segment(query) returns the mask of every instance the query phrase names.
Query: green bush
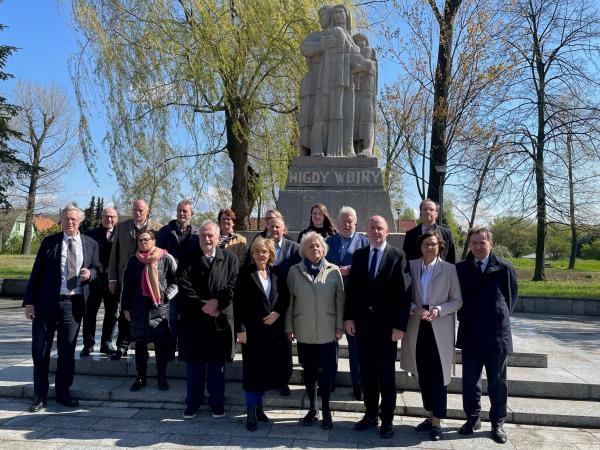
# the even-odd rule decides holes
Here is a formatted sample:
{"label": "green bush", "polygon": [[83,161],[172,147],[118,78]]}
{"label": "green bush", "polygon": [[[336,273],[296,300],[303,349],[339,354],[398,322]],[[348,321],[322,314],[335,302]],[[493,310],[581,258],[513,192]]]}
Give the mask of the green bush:
{"label": "green bush", "polygon": [[581,254],[583,259],[587,259],[594,260],[592,259],[600,260],[600,239],[596,239],[590,243],[582,246]]}

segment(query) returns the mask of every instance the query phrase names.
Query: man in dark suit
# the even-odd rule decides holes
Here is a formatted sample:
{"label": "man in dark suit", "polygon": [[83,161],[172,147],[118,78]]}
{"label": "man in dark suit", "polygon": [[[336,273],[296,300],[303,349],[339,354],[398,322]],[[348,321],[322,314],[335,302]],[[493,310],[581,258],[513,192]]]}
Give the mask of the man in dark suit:
{"label": "man in dark suit", "polygon": [[367,231],[369,245],[355,251],[349,275],[344,314],[346,333],[357,338],[360,373],[366,410],[364,417],[355,424],[355,429],[361,431],[378,425],[378,416],[381,420],[380,434],[382,438],[391,438],[394,433],[392,423],[396,402],[395,367],[398,341],[402,339],[407,327],[411,304],[410,289],[410,280],[406,258],[403,252],[387,244],[388,224],[382,216],[373,216],[368,220]]}
{"label": "man in dark suit", "polygon": [[[157,231],[159,230],[150,224],[148,217],[149,211],[147,203],[143,200],[139,199],[134,201],[132,208],[132,218],[126,221],[117,224],[114,234],[108,269],[110,292],[119,298],[124,272],[130,257],[137,252],[137,236],[143,231],[150,229]],[[131,325],[121,312],[118,318],[118,334],[116,343],[117,349],[111,356],[111,360],[117,360],[126,355],[128,350],[131,339],[130,327]]]}
{"label": "man in dark suit", "polygon": [[503,426],[507,412],[507,356],[513,351],[510,315],[515,308],[518,297],[516,273],[512,264],[495,255],[492,249],[492,234],[488,228],[480,227],[469,230],[468,239],[470,251],[465,260],[456,265],[464,306],[457,312],[459,323],[456,347],[462,349],[462,384],[463,406],[468,421],[459,430],[460,435],[468,435],[482,426],[480,421],[482,382],[482,368],[486,368],[488,390],[491,406],[489,415],[492,426],[492,438],[499,443],[505,443],[507,439]]}
{"label": "man in dark suit", "polygon": [[108,268],[115,227],[118,220],[118,215],[115,208],[107,207],[102,212],[101,218],[102,222],[101,226],[89,231],[87,235],[97,242],[99,249],[99,265],[96,279],[90,283],[90,293],[86,307],[86,312],[83,319],[83,329],[82,333],[83,348],[79,356],[88,357],[94,350],[97,314],[101,303],[104,302],[104,314],[101,338],[100,353],[111,354],[116,350],[112,344],[112,338],[117,321],[118,313],[118,298],[109,290],[108,281]]}
{"label": "man in dark suit", "polygon": [[224,405],[225,382],[224,373],[224,364],[234,358],[235,346],[233,311],[233,298],[238,271],[238,258],[232,253],[218,247],[220,232],[218,225],[211,221],[205,221],[200,228],[199,249],[188,253],[180,263],[178,269],[178,316],[180,335],[180,357],[187,362],[187,405],[183,416],[185,420],[196,417],[199,406],[204,402],[205,385],[209,393],[208,401],[214,418],[225,416]]}
{"label": "man in dark suit", "polygon": [[178,261],[182,259],[187,252],[198,248],[198,228],[191,224],[193,213],[192,204],[190,200],[182,200],[177,206],[177,219],[172,220],[158,231],[156,242],[157,247],[165,249]]}
{"label": "man in dark suit", "polygon": [[[343,278],[344,287],[347,291],[348,281],[348,276],[350,272],[353,255],[357,249],[367,246],[369,242],[366,236],[356,232],[357,215],[355,209],[344,205],[339,212],[337,222],[338,234],[328,237],[327,242],[329,250],[326,256],[327,261],[332,263],[338,265]],[[346,335],[348,346],[349,359],[351,376],[353,387],[353,395],[356,400],[362,400],[362,387],[360,381],[360,375],[358,361],[358,350],[355,336]]]}
{"label": "man in dark suit", "polygon": [[403,245],[403,250],[408,260],[419,259],[422,255],[418,243],[419,237],[428,230],[438,230],[441,234],[446,244],[445,248],[440,254],[441,259],[453,264],[456,262],[456,253],[455,246],[452,234],[450,230],[437,224],[436,222],[438,218],[439,210],[439,204],[429,199],[424,199],[419,206],[421,223],[406,233]]}
{"label": "man in dark suit", "polygon": [[36,257],[25,293],[23,304],[26,318],[32,321],[32,354],[34,366],[34,401],[28,411],[37,412],[46,406],[49,383],[48,379],[50,357],[55,331],[57,335],[57,346],[58,356],[55,380],[56,401],[71,408],[79,405],[78,401],[70,396],[69,389],[72,384],[74,375],[74,354],[79,330],[89,292],[89,282],[95,278],[98,264],[98,245],[94,240],[79,233],[78,229],[84,215],[80,209],[69,203],[61,213],[61,221],[63,232],[46,237],[42,243]]}

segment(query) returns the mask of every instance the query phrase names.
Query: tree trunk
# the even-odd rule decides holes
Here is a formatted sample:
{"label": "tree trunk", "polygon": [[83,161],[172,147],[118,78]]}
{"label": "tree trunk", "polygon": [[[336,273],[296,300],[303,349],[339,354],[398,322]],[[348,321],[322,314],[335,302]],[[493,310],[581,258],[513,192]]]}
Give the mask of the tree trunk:
{"label": "tree trunk", "polygon": [[233,165],[233,178],[231,190],[232,198],[232,203],[231,208],[235,212],[237,219],[235,225],[236,231],[249,230],[249,218],[252,210],[253,202],[253,197],[250,193],[249,185],[251,181],[248,169],[249,144],[248,139],[250,127],[249,122],[249,116],[243,113],[241,105],[242,99],[236,98],[228,101],[228,107],[225,111],[228,155]]}
{"label": "tree trunk", "polygon": [[33,220],[35,212],[37,188],[40,168],[39,166],[41,150],[41,145],[32,145],[33,154],[32,169],[30,175],[30,180],[28,188],[27,201],[25,220],[25,227],[22,244],[21,254],[25,255],[29,255],[31,251],[31,244],[33,236]]}
{"label": "tree trunk", "polygon": [[[448,119],[447,101],[449,88],[451,83],[452,53],[452,42],[454,22],[461,0],[446,0],[443,14],[441,18],[434,3],[430,2],[436,16],[440,29],[437,61],[436,65],[434,85],[434,103],[432,117],[431,139],[429,173],[429,183],[427,197],[442,205],[443,201],[444,174],[447,162],[446,130]],[[442,220],[442,214],[440,214],[440,224]]]}
{"label": "tree trunk", "polygon": [[573,177],[573,171],[572,134],[569,132],[567,136],[567,151],[568,173],[569,206],[569,217],[571,236],[571,249],[568,268],[569,269],[574,271],[577,248],[577,230],[575,216],[574,184]]}

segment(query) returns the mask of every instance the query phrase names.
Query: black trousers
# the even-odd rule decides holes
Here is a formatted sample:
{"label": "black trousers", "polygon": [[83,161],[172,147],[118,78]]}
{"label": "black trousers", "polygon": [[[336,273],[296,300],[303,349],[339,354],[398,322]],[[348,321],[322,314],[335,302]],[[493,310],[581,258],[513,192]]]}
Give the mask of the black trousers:
{"label": "black trousers", "polygon": [[304,382],[311,409],[317,409],[317,384],[319,389],[319,394],[321,398],[323,411],[330,411],[329,402],[330,395],[336,375],[337,357],[336,341],[333,342],[324,344],[309,344],[298,342],[297,346],[298,350],[299,361],[303,366]]}
{"label": "black trousers", "polygon": [[[159,341],[154,343],[157,373],[158,377],[166,376],[167,364],[172,353],[172,344],[163,342]],[[136,370],[138,377],[146,378],[147,372],[147,364],[149,357],[148,351],[147,349],[148,341],[144,340],[135,340],[135,352]]]}
{"label": "black trousers", "polygon": [[99,279],[89,287],[90,291],[86,306],[86,311],[83,320],[83,326],[82,335],[84,347],[91,348],[95,345],[96,320],[98,311],[102,302],[104,302],[104,316],[100,344],[111,343],[118,316],[118,297],[110,292],[107,279]]}
{"label": "black trousers", "polygon": [[447,409],[447,389],[444,383],[443,371],[441,365],[439,353],[431,322],[420,320],[416,346],[416,362],[418,374],[418,381],[422,397],[423,405],[426,411],[431,411],[434,417],[442,419],[446,417]]}
{"label": "black trousers", "polygon": [[57,334],[57,351],[58,355],[55,382],[56,395],[60,397],[68,394],[73,381],[74,373],[74,356],[79,330],[85,307],[83,295],[76,295],[67,298],[63,296],[53,312],[42,315],[38,313],[32,323],[32,355],[34,366],[34,395],[39,397],[46,398],[49,390],[49,371],[50,355],[55,333]]}
{"label": "black trousers", "polygon": [[487,388],[491,406],[489,415],[490,421],[494,426],[502,426],[506,418],[507,412],[507,399],[508,395],[507,382],[507,363],[508,355],[504,353],[482,353],[467,349],[462,349],[462,355],[463,377],[462,376],[463,406],[467,419],[474,422],[479,418],[481,409],[482,379],[482,370],[485,366],[487,381]]}
{"label": "black trousers", "polygon": [[[366,414],[373,417],[379,416],[382,421],[392,421],[396,404],[395,365],[397,353],[397,343],[391,340],[391,329],[389,335],[384,335],[372,319],[365,319],[366,324],[361,323],[356,332],[360,375],[363,392],[364,403],[366,408]],[[381,396],[381,404],[378,403]]]}
{"label": "black trousers", "polygon": [[[126,319],[122,311],[120,311],[118,316],[117,325],[118,331],[116,343],[116,348],[128,349],[130,345],[132,340],[131,333],[131,322]],[[118,292],[116,297],[120,298],[120,292]]]}

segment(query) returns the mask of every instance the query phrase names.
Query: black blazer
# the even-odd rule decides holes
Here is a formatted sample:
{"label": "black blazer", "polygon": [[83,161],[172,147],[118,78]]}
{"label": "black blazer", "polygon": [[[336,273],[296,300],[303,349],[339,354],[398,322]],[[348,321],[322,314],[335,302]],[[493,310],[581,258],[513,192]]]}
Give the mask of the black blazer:
{"label": "black blazer", "polygon": [[278,267],[281,275],[285,279],[287,279],[287,275],[291,267],[301,261],[301,257],[299,254],[299,247],[298,243],[284,237],[282,240],[282,246],[281,251],[279,257],[275,263],[275,266]]}
{"label": "black blazer", "polygon": [[[423,234],[421,224],[420,224],[406,232],[403,245],[403,250],[408,260],[419,259],[422,255],[417,242],[419,237]],[[440,257],[447,262],[455,264],[456,260],[456,251],[451,231],[449,229],[435,225],[433,228],[439,230],[446,244],[443,252],[441,252]]]}
{"label": "black blazer", "polygon": [[385,248],[375,280],[371,283],[369,276],[368,263],[370,246],[366,246],[357,250],[354,255],[349,276],[344,315],[344,320],[354,320],[358,334],[368,318],[374,316],[382,335],[390,336],[393,328],[406,332],[411,306],[410,284],[411,284],[408,265],[404,252],[393,247],[388,243]]}
{"label": "black blazer", "polygon": [[98,244],[99,252],[99,272],[107,275],[114,234],[117,227],[113,228],[113,233],[109,241],[106,237],[106,229],[102,226],[86,231],[86,235],[93,239]]}
{"label": "black blazer", "polygon": [[[37,254],[27,286],[22,306],[34,305],[36,317],[43,317],[53,314],[60,301],[61,269],[61,260],[63,232],[46,237],[43,241]],[[91,272],[90,279],[82,284],[84,298],[86,302],[89,294],[89,282],[95,279],[97,275],[98,259],[98,244],[88,236],[81,234],[83,254],[83,261],[82,268],[88,268]]]}
{"label": "black blazer", "polygon": [[518,299],[517,280],[515,269],[511,263],[497,256],[492,252],[489,259],[488,265],[483,274],[478,274],[474,262],[473,254],[469,253],[466,259],[460,262],[456,266],[462,294],[463,305],[457,314],[459,324],[456,347],[487,353],[509,353],[513,351],[510,316],[516,305]]}

